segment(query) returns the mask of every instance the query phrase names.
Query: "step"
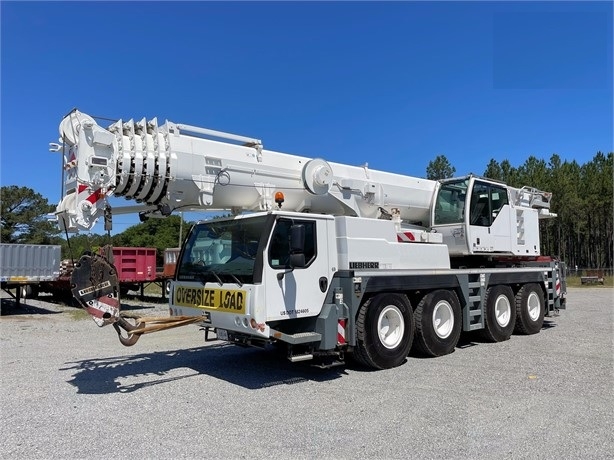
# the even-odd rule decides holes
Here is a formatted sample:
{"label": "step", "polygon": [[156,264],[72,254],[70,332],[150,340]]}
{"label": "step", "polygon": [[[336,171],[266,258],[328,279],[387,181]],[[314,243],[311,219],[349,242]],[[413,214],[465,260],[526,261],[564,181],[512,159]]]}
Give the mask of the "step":
{"label": "step", "polygon": [[305,361],[313,359],[313,354],[303,354],[301,355],[293,355],[288,357],[288,359],[292,362],[298,362]]}
{"label": "step", "polygon": [[321,341],[322,336],[318,333],[312,332],[303,332],[292,334],[288,334],[272,329],[271,330],[270,336],[274,338],[290,344],[300,344],[317,342]]}

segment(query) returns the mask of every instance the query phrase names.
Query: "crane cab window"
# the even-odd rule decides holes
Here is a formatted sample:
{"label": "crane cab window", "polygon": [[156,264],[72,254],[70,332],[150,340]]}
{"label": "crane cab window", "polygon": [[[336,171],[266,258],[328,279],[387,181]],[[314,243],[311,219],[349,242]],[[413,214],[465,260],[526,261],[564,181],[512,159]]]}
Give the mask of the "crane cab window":
{"label": "crane cab window", "polygon": [[468,185],[468,180],[449,182],[442,184],[438,192],[435,208],[434,225],[463,223],[464,218],[465,203]]}
{"label": "crane cab window", "polygon": [[305,266],[307,266],[316,258],[316,225],[315,221],[282,219],[278,220],[272,233],[269,247],[268,256],[270,267],[278,269],[286,269],[290,268],[290,238],[292,225],[303,225],[305,229],[305,242],[304,246]]}
{"label": "crane cab window", "polygon": [[481,226],[491,226],[504,205],[509,204],[507,190],[503,187],[490,184],[475,182],[472,191],[470,209],[470,225]]}

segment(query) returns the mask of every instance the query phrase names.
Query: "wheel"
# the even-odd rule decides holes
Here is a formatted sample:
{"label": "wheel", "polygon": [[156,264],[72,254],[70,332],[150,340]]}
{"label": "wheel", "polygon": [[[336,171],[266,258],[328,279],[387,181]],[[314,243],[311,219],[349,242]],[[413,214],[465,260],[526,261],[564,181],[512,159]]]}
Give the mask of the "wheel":
{"label": "wheel", "polygon": [[487,291],[484,299],[485,307],[485,328],[480,331],[480,334],[487,340],[494,342],[499,342],[508,340],[514,331],[515,323],[515,318],[514,295],[512,290],[509,286],[499,285],[491,287]]}
{"label": "wheel", "polygon": [[538,284],[528,284],[523,286],[518,292],[515,299],[516,320],[515,325],[515,332],[528,335],[539,333],[542,327],[545,313],[545,304],[543,291]]}
{"label": "wheel", "polygon": [[31,286],[29,285],[23,285],[18,287],[19,291],[20,289],[20,297],[23,299],[29,298],[31,295]]}
{"label": "wheel", "polygon": [[38,290],[37,286],[29,285],[30,284],[26,284],[18,287],[19,290],[20,288],[20,297],[24,299],[33,299],[37,298],[38,294]]}
{"label": "wheel", "polygon": [[354,351],[355,358],[366,366],[378,369],[384,369],[398,366],[405,360],[408,354],[413,340],[414,328],[414,318],[409,301],[405,295],[393,294],[379,294],[367,300],[360,308],[357,319],[357,345]]}
{"label": "wheel", "polygon": [[414,313],[416,325],[416,332],[414,340],[415,350],[429,356],[442,356],[453,352],[459,340],[462,328],[460,304],[455,292],[446,290],[438,290],[425,295],[416,308]]}

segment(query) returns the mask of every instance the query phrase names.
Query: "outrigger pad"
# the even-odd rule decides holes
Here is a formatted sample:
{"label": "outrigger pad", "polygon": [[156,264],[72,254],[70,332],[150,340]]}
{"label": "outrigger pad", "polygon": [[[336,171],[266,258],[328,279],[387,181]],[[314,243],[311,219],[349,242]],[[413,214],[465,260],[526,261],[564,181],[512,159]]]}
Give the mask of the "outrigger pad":
{"label": "outrigger pad", "polygon": [[119,285],[116,268],[104,257],[86,251],[75,266],[71,278],[71,292],[82,308],[88,311],[97,325],[101,327],[106,325],[115,323],[119,318],[120,308]]}

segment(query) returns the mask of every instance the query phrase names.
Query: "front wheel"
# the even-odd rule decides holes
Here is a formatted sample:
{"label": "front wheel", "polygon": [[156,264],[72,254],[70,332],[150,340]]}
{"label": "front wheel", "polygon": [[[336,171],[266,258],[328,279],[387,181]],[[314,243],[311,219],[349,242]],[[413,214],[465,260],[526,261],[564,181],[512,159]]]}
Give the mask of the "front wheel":
{"label": "front wheel", "polygon": [[414,329],[414,318],[409,301],[405,295],[397,294],[379,294],[367,300],[360,308],[357,319],[357,345],[354,351],[354,355],[358,361],[367,366],[378,369],[385,369],[398,366],[406,359],[413,341]]}

